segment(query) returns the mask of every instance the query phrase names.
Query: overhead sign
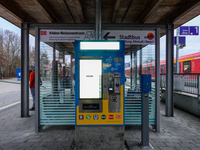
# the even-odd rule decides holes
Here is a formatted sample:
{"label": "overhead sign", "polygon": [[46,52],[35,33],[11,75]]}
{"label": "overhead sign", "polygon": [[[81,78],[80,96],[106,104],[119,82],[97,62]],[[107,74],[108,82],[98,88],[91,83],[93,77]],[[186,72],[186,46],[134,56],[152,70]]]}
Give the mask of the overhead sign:
{"label": "overhead sign", "polygon": [[199,26],[182,26],[181,25],[179,34],[182,35],[199,35]]}
{"label": "overhead sign", "polygon": [[[142,45],[155,44],[155,31],[139,31],[129,30],[131,31],[125,30],[103,30],[102,33],[102,40],[124,40],[126,45],[132,45],[137,44]],[[41,30],[40,33],[40,41],[45,42],[73,42],[76,40],[95,40],[95,31],[93,30]]]}
{"label": "overhead sign", "polygon": [[[179,44],[183,44],[186,45],[186,37],[179,37]],[[174,37],[174,44],[177,44],[177,37]]]}
{"label": "overhead sign", "polygon": [[142,45],[155,44],[155,32],[153,31],[139,31],[129,30],[131,31],[125,30],[126,31],[122,30],[103,30],[102,33],[102,40],[125,40],[125,44],[128,45],[132,45],[137,44]]}
{"label": "overhead sign", "polygon": [[95,31],[93,30],[41,30],[40,33],[40,41],[45,42],[74,42],[76,40],[95,40]]}
{"label": "overhead sign", "polygon": [[189,30],[190,28],[190,33],[189,31],[190,35],[199,35],[199,26],[190,26]]}

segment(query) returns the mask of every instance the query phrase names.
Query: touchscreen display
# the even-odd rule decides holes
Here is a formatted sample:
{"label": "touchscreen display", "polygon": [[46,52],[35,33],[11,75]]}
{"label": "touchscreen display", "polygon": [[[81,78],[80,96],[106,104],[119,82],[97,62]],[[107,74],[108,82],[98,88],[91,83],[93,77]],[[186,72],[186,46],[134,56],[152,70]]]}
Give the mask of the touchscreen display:
{"label": "touchscreen display", "polygon": [[93,99],[91,98],[97,99],[102,98],[102,91],[101,87],[102,79],[102,60],[100,59],[80,59],[80,67],[79,65],[80,73],[80,82],[79,80],[80,86],[80,91],[79,98],[82,99],[86,99],[88,98]]}

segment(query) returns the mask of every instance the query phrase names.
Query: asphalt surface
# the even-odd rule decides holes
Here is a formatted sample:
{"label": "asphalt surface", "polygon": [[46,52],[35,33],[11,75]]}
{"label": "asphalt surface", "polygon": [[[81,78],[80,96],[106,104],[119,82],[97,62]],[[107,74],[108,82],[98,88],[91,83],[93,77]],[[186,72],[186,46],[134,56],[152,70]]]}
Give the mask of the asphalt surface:
{"label": "asphalt surface", "polygon": [[0,80],[0,108],[7,105],[11,104],[15,102],[20,101],[20,98],[21,86],[20,82],[13,79],[8,79],[10,80]]}

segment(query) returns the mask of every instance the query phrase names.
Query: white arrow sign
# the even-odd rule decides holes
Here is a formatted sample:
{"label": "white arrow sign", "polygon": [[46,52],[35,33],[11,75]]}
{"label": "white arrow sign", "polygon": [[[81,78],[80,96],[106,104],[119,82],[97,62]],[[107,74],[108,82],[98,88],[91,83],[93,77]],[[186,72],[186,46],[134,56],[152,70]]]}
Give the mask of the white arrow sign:
{"label": "white arrow sign", "polygon": [[128,45],[132,45],[136,44],[143,45],[147,45],[151,44],[149,45],[155,44],[155,31],[140,31],[136,30],[138,31],[130,30],[131,31],[125,30],[126,31],[122,30],[103,30],[102,33],[102,40],[125,40],[125,44]]}

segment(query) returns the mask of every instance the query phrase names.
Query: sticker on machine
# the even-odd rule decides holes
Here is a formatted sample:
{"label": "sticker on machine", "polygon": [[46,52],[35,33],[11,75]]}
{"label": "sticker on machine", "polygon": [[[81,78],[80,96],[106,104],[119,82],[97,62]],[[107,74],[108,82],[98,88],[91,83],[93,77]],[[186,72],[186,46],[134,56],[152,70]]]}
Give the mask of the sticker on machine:
{"label": "sticker on machine", "polygon": [[116,119],[121,119],[121,115],[116,115]]}

